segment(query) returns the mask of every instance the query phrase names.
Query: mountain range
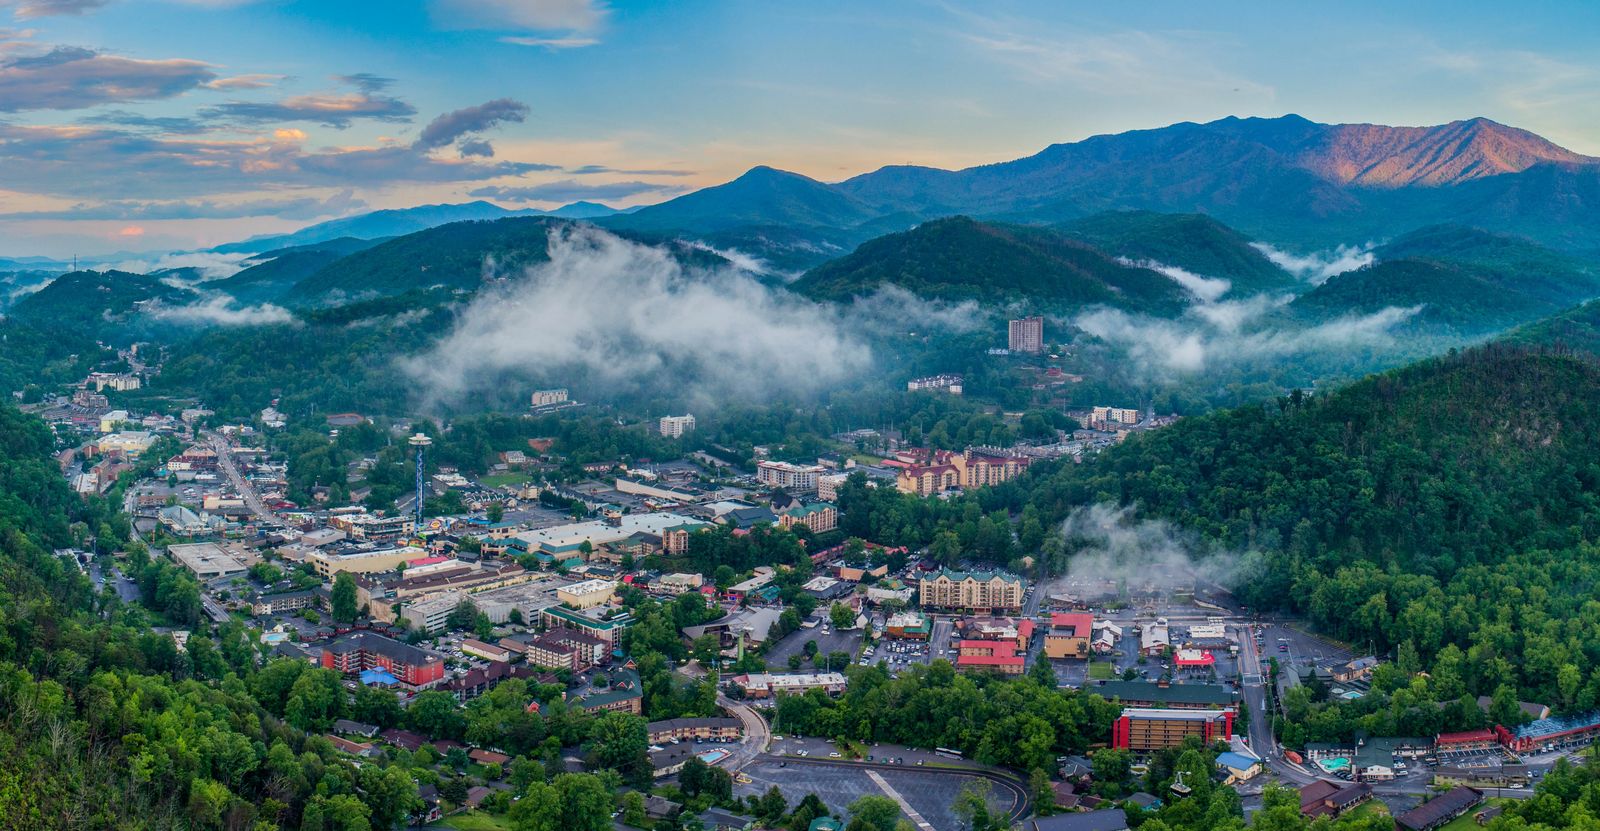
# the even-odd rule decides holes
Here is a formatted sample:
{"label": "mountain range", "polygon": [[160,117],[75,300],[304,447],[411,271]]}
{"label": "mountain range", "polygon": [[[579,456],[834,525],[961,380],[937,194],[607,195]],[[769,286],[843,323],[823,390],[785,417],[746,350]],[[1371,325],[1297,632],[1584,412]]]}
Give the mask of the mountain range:
{"label": "mountain range", "polygon": [[580,201],[549,211],[531,209],[511,210],[487,201],[479,200],[467,203],[416,206],[411,208],[382,210],[318,223],[289,234],[256,237],[244,241],[218,246],[210,250],[216,253],[255,253],[312,245],[341,238],[376,239],[399,236],[454,222],[497,219],[515,216],[542,216],[586,220],[606,217],[620,212],[603,204]]}

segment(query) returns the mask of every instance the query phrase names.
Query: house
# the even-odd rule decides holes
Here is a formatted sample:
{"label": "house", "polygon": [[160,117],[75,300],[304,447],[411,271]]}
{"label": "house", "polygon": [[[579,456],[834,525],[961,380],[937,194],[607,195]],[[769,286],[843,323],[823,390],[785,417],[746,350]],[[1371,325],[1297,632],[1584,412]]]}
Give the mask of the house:
{"label": "house", "polygon": [[1106,809],[1084,812],[1059,814],[1054,816],[1035,818],[1027,823],[1027,828],[1033,831],[1125,831],[1129,829],[1125,812],[1119,808]]}
{"label": "house", "polygon": [[1467,813],[1483,801],[1483,793],[1471,787],[1459,786],[1395,818],[1395,824],[1404,831],[1432,831]]}
{"label": "house", "polygon": [[511,761],[511,757],[505,754],[475,747],[468,752],[469,759],[474,763],[491,768],[499,769]]}
{"label": "house", "polygon": [[742,817],[720,808],[711,808],[698,815],[706,831],[746,831],[754,826],[753,820]]}
{"label": "house", "polygon": [[1154,811],[1159,809],[1163,802],[1157,797],[1146,792],[1141,791],[1130,795],[1125,801],[1145,811]]}
{"label": "house", "polygon": [[641,715],[643,695],[638,674],[635,670],[625,666],[606,674],[596,674],[587,687],[574,696],[575,704],[585,712],[592,713],[615,711],[629,712],[635,715]]}
{"label": "house", "polygon": [[341,718],[334,721],[333,728],[335,733],[346,735],[358,735],[368,738],[372,738],[378,735],[380,729],[378,726]]}
{"label": "house", "polygon": [[1369,680],[1378,663],[1377,657],[1372,656],[1367,656],[1354,659],[1333,669],[1333,679],[1340,683],[1349,683]]}
{"label": "house", "polygon": [[1323,816],[1336,817],[1373,798],[1372,785],[1365,783],[1341,782],[1332,780],[1320,779],[1300,789],[1301,814],[1312,819]]}
{"label": "house", "polygon": [[369,743],[357,742],[335,735],[329,734],[324,737],[339,751],[346,754],[363,758],[373,758],[378,756],[382,753],[373,745]]}
{"label": "house", "polygon": [[1090,650],[1090,641],[1094,628],[1093,615],[1086,613],[1053,613],[1050,617],[1050,626],[1045,634],[1044,645],[1044,656],[1055,659],[1086,659]]}
{"label": "house", "polygon": [[654,794],[649,794],[645,800],[645,809],[647,818],[654,820],[664,819],[669,816],[682,810],[682,804]]}
{"label": "house", "polygon": [[1219,770],[1228,776],[1231,781],[1244,781],[1252,778],[1261,772],[1262,764],[1260,759],[1240,753],[1229,751],[1217,755],[1216,764]]}
{"label": "house", "polygon": [[[1546,705],[1533,702],[1517,701],[1518,708],[1530,718],[1535,721],[1548,718],[1551,713],[1550,708]],[[1483,695],[1478,697],[1477,702],[1480,709],[1487,713],[1491,710],[1493,703],[1492,696]]]}

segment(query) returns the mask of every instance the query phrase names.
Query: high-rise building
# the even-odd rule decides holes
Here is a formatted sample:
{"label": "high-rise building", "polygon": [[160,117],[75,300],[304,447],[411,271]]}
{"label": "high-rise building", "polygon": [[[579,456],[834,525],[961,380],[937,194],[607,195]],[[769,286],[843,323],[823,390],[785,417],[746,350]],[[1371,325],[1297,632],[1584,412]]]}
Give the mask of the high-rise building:
{"label": "high-rise building", "polygon": [[757,466],[757,480],[763,485],[798,492],[812,492],[817,490],[817,480],[825,470],[819,465],[800,465],[778,461],[760,461]]}
{"label": "high-rise building", "polygon": [[1022,606],[1023,582],[1018,577],[1000,572],[967,572],[944,569],[931,576],[923,576],[919,585],[920,605],[927,607],[993,610],[998,609],[1018,609]]}
{"label": "high-rise building", "polygon": [[1044,348],[1043,317],[1038,315],[1009,321],[1008,336],[1008,348],[1013,352],[1036,353],[1042,352]]}
{"label": "high-rise building", "polygon": [[1149,751],[1178,746],[1192,736],[1208,744],[1220,740],[1232,739],[1234,714],[1232,709],[1208,710],[1142,708],[1126,708],[1113,725],[1113,748]]}
{"label": "high-rise building", "polygon": [[695,429],[696,421],[692,413],[681,416],[662,416],[659,421],[659,433],[665,437],[677,438]]}
{"label": "high-rise building", "polygon": [[531,396],[531,408],[551,407],[569,402],[569,393],[567,389],[561,389],[550,389],[534,390]]}

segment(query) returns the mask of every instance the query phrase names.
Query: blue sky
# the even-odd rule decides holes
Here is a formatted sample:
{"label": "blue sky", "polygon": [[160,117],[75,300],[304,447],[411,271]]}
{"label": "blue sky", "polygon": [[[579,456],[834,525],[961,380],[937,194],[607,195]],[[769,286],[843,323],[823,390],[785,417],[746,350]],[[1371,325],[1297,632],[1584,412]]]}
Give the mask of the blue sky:
{"label": "blue sky", "polygon": [[766,163],[832,181],[895,162],[957,167],[1025,156],[1053,142],[1186,120],[1295,112],[1316,120],[1428,125],[1479,115],[1532,130],[1577,151],[1600,155],[1600,4],[1379,3],[1185,2],[765,2],[536,0],[0,0],[0,256],[191,248],[294,227],[354,211],[491,196],[506,206],[552,207],[584,197],[621,206],[657,201]]}

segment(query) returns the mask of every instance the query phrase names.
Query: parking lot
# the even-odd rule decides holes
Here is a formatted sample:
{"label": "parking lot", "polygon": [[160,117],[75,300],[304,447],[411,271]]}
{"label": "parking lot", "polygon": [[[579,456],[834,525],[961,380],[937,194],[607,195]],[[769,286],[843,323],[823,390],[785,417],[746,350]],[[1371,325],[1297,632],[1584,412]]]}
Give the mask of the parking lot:
{"label": "parking lot", "polygon": [[[792,805],[808,793],[815,793],[835,813],[848,816],[847,806],[862,795],[889,795],[868,772],[877,775],[934,829],[960,828],[960,820],[950,808],[955,796],[967,782],[987,780],[942,768],[918,767],[917,760],[948,765],[952,762],[928,752],[890,745],[877,745],[867,748],[875,763],[887,756],[904,765],[852,765],[842,758],[835,759],[828,754],[837,752],[833,744],[824,740],[787,737],[778,741],[775,736],[771,753],[742,770],[752,781],[735,786],[735,796],[759,795],[776,784]],[[1005,787],[991,786],[989,802],[995,811],[1010,812],[1015,808],[1018,795]],[[779,756],[804,752],[806,756]]]}
{"label": "parking lot", "polygon": [[[771,646],[766,653],[765,660],[768,666],[776,671],[789,671],[788,661],[791,655],[803,654],[808,641],[816,641],[819,656],[825,656],[831,652],[838,651],[847,653],[854,660],[865,634],[860,630],[837,631],[831,628],[825,633],[821,624],[816,627],[809,629],[801,628]],[[811,669],[810,661],[802,665],[804,669]],[[843,670],[842,666],[833,666],[834,670]]]}

